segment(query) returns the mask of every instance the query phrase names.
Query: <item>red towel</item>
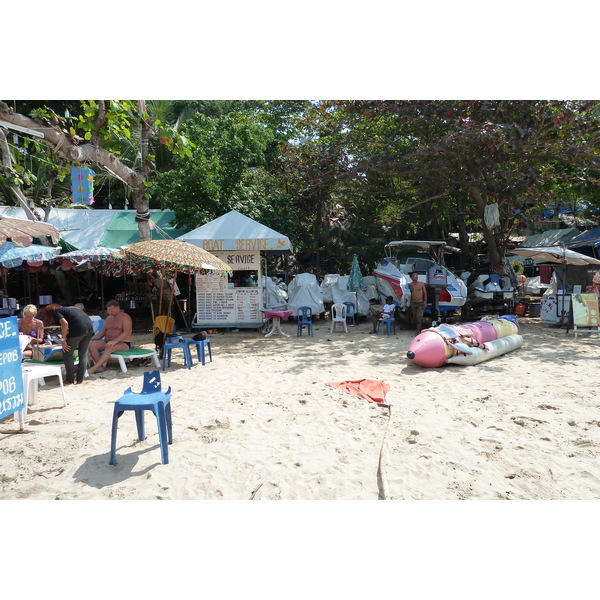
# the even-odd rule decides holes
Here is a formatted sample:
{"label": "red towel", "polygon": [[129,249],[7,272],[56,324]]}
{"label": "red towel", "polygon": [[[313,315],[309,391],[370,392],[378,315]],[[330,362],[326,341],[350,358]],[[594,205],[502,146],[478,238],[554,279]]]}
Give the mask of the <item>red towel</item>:
{"label": "red towel", "polygon": [[387,395],[390,389],[390,385],[383,381],[364,379],[339,382],[328,382],[327,385],[346,392],[363,399],[381,404],[387,404]]}
{"label": "red towel", "polygon": [[551,282],[552,272],[553,269],[551,265],[541,264],[543,265],[539,265],[540,283],[544,284],[548,284]]}

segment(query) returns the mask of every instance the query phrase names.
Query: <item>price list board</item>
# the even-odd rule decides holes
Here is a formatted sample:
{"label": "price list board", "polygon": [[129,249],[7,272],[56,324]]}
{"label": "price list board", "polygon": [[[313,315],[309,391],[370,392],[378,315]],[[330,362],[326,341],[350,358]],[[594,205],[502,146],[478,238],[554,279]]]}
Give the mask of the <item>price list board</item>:
{"label": "price list board", "polygon": [[262,315],[259,304],[260,296],[258,289],[241,289],[236,291],[237,321],[241,323],[262,323]]}
{"label": "price list board", "polygon": [[227,278],[212,274],[202,275],[198,274],[196,278],[196,310],[197,314],[196,321],[200,326],[214,326],[261,325],[263,320],[260,311],[261,294],[259,288],[228,288],[228,282]]}
{"label": "price list board", "polygon": [[8,318],[0,319],[0,419],[25,408],[25,397],[23,387],[21,363],[21,353],[18,338],[18,329],[17,316]]}

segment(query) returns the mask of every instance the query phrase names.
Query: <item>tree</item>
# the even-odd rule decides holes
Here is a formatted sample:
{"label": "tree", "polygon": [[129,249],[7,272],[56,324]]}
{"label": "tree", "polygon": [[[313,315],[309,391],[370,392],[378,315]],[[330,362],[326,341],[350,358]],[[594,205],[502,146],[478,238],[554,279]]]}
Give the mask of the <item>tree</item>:
{"label": "tree", "polygon": [[[430,217],[446,215],[446,219],[458,209],[457,198],[466,198],[469,204],[461,210],[462,217],[477,216],[493,266],[500,268],[507,238],[515,223],[515,210],[549,202],[551,185],[563,181],[574,184],[578,178],[597,186],[593,171],[598,169],[598,137],[597,102],[507,101],[391,101],[344,103],[340,105],[358,127],[352,129],[357,171],[365,174],[368,182],[382,180],[397,181],[397,217],[428,204]],[[494,227],[487,226],[485,216],[490,206],[498,208],[499,224]],[[372,140],[363,144],[367,132]]]}
{"label": "tree", "polygon": [[[81,101],[81,111],[78,115],[61,117],[53,110],[46,107],[39,107],[26,116],[16,112],[4,102],[0,102],[0,120],[42,134],[42,142],[51,149],[57,160],[78,163],[92,162],[101,165],[130,188],[139,228],[140,240],[151,239],[149,220],[149,199],[146,189],[150,184],[149,179],[153,157],[150,152],[149,140],[154,132],[171,151],[191,157],[191,147],[188,141],[167,125],[152,117],[147,110],[145,101]],[[136,134],[139,140],[138,151],[128,164],[119,154],[119,140],[132,138]],[[36,216],[32,210],[27,216]]]}

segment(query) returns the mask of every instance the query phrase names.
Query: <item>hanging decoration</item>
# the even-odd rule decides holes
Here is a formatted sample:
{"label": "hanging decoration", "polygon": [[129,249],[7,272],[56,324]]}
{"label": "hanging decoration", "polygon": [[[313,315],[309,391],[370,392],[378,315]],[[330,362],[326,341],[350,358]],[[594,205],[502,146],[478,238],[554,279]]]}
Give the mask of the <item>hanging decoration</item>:
{"label": "hanging decoration", "polygon": [[73,204],[83,204],[92,205],[94,202],[93,194],[94,188],[94,177],[96,174],[93,170],[86,167],[70,167],[71,177],[71,200]]}

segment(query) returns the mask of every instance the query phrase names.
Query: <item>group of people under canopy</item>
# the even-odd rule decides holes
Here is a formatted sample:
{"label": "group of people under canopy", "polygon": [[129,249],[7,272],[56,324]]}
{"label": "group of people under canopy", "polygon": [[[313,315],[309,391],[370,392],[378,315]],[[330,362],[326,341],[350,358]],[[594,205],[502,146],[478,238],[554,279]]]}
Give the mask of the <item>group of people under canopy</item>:
{"label": "group of people under canopy", "polygon": [[[115,300],[109,300],[106,309],[108,314],[102,327],[96,332],[91,318],[80,306],[66,307],[56,304],[51,304],[39,310],[33,303],[24,307],[21,317],[17,320],[23,359],[33,358],[35,347],[47,344],[49,330],[60,328],[60,333],[55,334],[60,341],[65,368],[65,384],[82,384],[86,371],[91,374],[102,372],[113,351],[130,350],[132,339],[132,319],[126,312],[122,311],[120,303]],[[89,357],[95,363],[88,368]],[[75,353],[77,354],[79,364],[75,365]]]}

